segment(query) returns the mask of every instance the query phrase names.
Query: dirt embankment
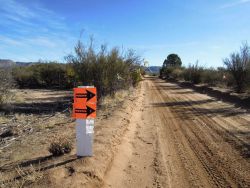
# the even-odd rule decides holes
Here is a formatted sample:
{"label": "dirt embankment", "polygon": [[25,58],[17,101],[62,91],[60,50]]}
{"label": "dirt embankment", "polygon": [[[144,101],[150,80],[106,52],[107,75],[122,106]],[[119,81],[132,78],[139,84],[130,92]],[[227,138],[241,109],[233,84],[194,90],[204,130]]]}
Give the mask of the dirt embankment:
{"label": "dirt embankment", "polygon": [[214,97],[221,101],[226,102],[234,103],[236,107],[243,107],[249,110],[250,110],[250,97],[249,93],[236,93],[231,90],[233,89],[225,89],[213,87],[210,87],[206,85],[195,85],[189,82],[173,82],[184,88],[188,89],[188,88],[192,89],[196,92],[209,95],[210,97]]}

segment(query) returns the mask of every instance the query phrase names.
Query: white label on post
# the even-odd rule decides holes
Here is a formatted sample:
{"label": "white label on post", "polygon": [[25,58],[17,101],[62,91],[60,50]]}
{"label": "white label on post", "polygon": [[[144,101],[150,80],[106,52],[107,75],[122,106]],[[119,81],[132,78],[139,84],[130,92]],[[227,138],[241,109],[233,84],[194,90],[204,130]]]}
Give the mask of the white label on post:
{"label": "white label on post", "polygon": [[94,125],[94,119],[86,119],[86,124],[89,125]]}
{"label": "white label on post", "polygon": [[88,124],[90,125],[86,124],[86,134],[93,134],[94,132],[94,125]]}
{"label": "white label on post", "polygon": [[94,119],[86,119],[86,134],[93,134],[94,132]]}

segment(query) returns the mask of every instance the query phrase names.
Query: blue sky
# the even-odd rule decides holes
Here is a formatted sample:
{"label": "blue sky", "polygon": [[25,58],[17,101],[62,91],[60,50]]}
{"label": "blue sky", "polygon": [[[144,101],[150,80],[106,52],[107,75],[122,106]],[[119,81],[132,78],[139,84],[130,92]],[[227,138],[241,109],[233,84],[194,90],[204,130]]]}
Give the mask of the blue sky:
{"label": "blue sky", "polygon": [[103,43],[107,44],[110,47],[117,46],[127,49],[131,48],[136,50],[139,55],[148,60],[150,65],[162,65],[163,60],[171,53],[177,53],[181,58],[185,66],[198,60],[200,64],[206,66],[223,66],[222,59],[228,56],[230,53],[238,50],[242,42],[246,41],[250,42],[250,0],[178,0],[174,1],[166,0],[92,0],[90,1],[80,0],[0,0],[0,59],[12,59],[16,61],[37,61],[38,59],[63,61],[66,55],[73,52],[74,46],[79,37],[82,30],[84,42],[90,35],[94,35],[96,48]]}

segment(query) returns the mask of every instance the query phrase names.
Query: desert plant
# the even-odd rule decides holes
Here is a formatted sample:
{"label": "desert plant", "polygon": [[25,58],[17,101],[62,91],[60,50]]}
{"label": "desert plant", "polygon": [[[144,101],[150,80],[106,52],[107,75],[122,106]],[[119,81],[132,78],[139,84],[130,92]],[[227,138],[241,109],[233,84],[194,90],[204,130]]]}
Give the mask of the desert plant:
{"label": "desert plant", "polygon": [[[81,40],[76,44],[74,53],[65,57],[67,63],[65,64],[54,62],[43,62],[35,63],[25,67],[18,66],[14,68],[13,75],[18,85],[22,88],[62,88],[60,89],[76,87],[80,85],[95,85],[98,91],[98,98],[108,94],[113,95],[117,90],[129,88],[132,85],[136,86],[139,80],[142,72],[140,67],[141,59],[133,50],[129,50],[126,52],[122,52],[117,48],[113,48],[108,51],[106,46],[103,44],[98,52],[93,46],[93,40],[91,39],[89,44],[85,45]],[[136,70],[140,70],[137,76]]]}
{"label": "desert plant", "polygon": [[69,140],[69,139],[64,136],[57,136],[53,138],[48,149],[49,152],[54,156],[58,156],[62,155],[66,153],[70,153],[72,149],[72,144]]}
{"label": "desert plant", "polygon": [[138,82],[142,80],[140,72],[140,69],[136,70],[135,70],[131,73],[132,81],[133,86],[135,86],[139,83]]}
{"label": "desert plant", "polygon": [[223,78],[223,73],[213,68],[206,68],[208,69],[203,69],[203,74],[202,72],[201,80],[202,82],[207,84],[213,86],[219,83]]}
{"label": "desert plant", "polygon": [[7,104],[11,102],[12,101],[10,101],[13,96],[10,90],[10,89],[14,87],[14,82],[12,78],[11,69],[10,67],[5,67],[7,68],[0,68],[0,99],[0,108],[3,104]]}
{"label": "desert plant", "polygon": [[183,74],[184,78],[186,81],[190,81],[195,84],[199,84],[201,82],[202,78],[203,69],[200,65],[199,67],[198,60],[196,63],[192,65],[193,64],[189,64],[188,68],[186,68]]}
{"label": "desert plant", "polygon": [[100,51],[96,52],[93,47],[92,40],[89,45],[84,45],[80,40],[75,47],[75,53],[70,55],[66,57],[67,62],[73,69],[75,75],[76,81],[76,85],[96,85],[98,92],[98,98],[108,94],[113,95],[117,91],[121,89],[125,89],[132,85],[136,85],[139,80],[137,77],[140,73],[137,75],[136,71],[140,69],[140,64],[141,60],[139,56],[137,56],[133,50],[130,50],[125,53],[121,53],[118,48],[114,48],[108,51],[106,46],[102,44]]}
{"label": "desert plant", "polygon": [[54,62],[49,62],[43,61],[45,62],[39,61],[41,62],[37,63],[27,66],[23,67],[17,66],[13,69],[13,76],[17,84],[20,88],[62,88],[60,89],[68,88],[73,86],[74,78],[75,74],[70,65]]}
{"label": "desert plant", "polygon": [[171,77],[175,80],[182,80],[183,78],[183,68],[181,67],[176,67],[176,69],[175,67],[171,73]]}
{"label": "desert plant", "polygon": [[250,54],[249,47],[247,43],[243,43],[241,49],[240,47],[240,52],[236,52],[231,54],[229,58],[224,59],[224,63],[226,66],[229,72],[233,75],[236,85],[236,90],[237,92],[241,92],[243,91],[245,86],[246,86],[247,80],[247,68],[249,64],[250,60]]}

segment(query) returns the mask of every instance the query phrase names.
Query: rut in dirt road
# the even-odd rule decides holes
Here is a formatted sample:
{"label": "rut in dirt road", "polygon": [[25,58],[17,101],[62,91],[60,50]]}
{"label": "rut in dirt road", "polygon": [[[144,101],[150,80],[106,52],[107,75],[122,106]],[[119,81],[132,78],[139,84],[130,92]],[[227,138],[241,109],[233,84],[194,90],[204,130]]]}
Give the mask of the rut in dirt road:
{"label": "rut in dirt road", "polygon": [[121,144],[117,146],[112,165],[104,178],[105,183],[104,187],[250,187],[250,114],[242,109],[236,109],[233,105],[221,102],[204,94],[199,94],[190,89],[184,89],[174,84],[163,81],[159,79],[149,77],[144,80],[139,90],[140,94],[138,100],[134,103],[135,107],[126,133]]}

